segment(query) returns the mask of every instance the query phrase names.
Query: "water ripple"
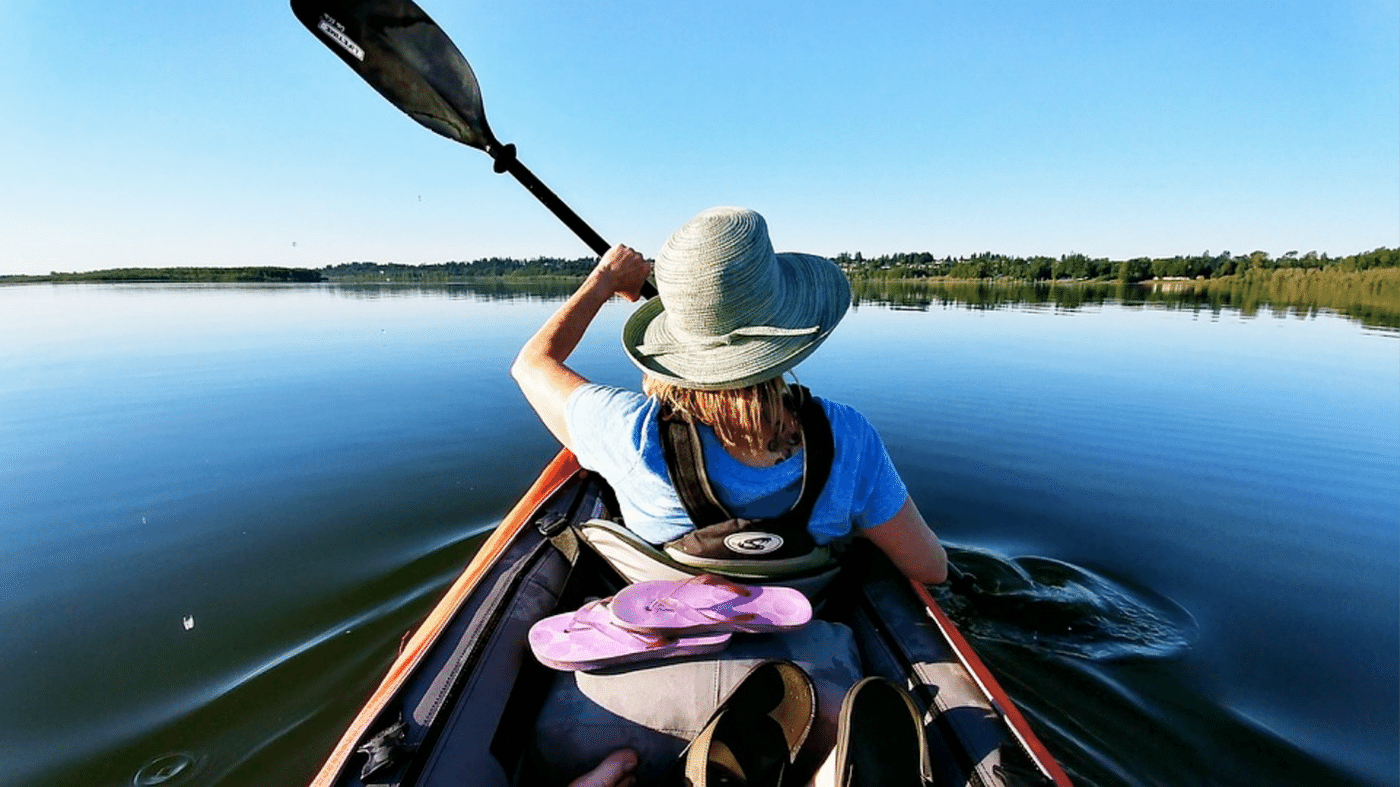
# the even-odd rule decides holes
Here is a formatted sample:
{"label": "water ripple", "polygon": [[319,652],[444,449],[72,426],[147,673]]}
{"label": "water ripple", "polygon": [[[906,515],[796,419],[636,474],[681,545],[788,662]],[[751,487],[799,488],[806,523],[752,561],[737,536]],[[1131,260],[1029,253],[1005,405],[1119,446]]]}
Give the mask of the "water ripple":
{"label": "water ripple", "polygon": [[1192,614],[1171,600],[1144,588],[1128,586],[1069,563],[1049,558],[1030,556],[1008,558],[986,550],[949,547],[950,560],[972,577],[969,585],[954,592],[943,590],[940,600],[962,631],[972,637],[1025,647],[1038,652],[1059,654],[1096,661],[1172,658],[1186,652],[1197,639],[1197,626]]}

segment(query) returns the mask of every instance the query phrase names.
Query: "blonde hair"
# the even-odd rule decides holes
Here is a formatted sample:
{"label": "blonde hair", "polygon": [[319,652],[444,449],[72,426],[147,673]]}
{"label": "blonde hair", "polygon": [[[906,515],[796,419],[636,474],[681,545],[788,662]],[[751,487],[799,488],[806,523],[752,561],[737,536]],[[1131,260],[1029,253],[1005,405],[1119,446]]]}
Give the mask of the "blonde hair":
{"label": "blonde hair", "polygon": [[643,389],[646,394],[657,398],[670,406],[678,416],[711,426],[724,444],[755,452],[772,451],[783,440],[789,409],[787,402],[788,388],[781,375],[747,387],[724,390],[698,390],[659,380],[651,375],[644,375]]}

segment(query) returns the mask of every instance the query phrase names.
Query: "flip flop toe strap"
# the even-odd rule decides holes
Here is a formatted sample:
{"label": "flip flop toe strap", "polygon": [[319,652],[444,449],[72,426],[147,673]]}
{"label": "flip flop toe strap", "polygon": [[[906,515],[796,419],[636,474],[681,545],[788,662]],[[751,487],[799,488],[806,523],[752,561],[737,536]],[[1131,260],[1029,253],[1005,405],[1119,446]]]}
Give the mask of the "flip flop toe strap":
{"label": "flip flop toe strap", "polygon": [[[711,574],[699,574],[674,585],[669,592],[646,605],[645,609],[649,612],[658,611],[683,614],[690,611],[714,623],[742,624],[758,619],[758,615],[754,613],[732,611],[733,605],[740,600],[754,596],[754,589],[734,582],[726,578]],[[707,607],[697,607],[677,597],[683,589],[693,584],[702,584],[721,588],[735,594],[735,597]]]}
{"label": "flip flop toe strap", "polygon": [[644,650],[653,650],[666,647],[674,643],[677,638],[658,634],[633,631],[618,626],[600,615],[587,615],[605,603],[606,599],[587,603],[578,610],[564,629],[565,634],[586,629],[592,629],[625,646],[634,647],[640,643]]}

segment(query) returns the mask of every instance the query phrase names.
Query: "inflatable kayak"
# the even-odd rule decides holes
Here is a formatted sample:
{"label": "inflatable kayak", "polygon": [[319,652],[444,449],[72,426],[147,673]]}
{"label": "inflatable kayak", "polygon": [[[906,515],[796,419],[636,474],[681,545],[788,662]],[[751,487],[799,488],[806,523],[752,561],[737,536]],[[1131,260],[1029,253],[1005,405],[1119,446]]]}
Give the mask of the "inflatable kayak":
{"label": "inflatable kayak", "polygon": [[[568,746],[556,737],[582,734],[600,710],[580,705],[581,673],[554,670],[535,659],[527,639],[532,625],[585,599],[611,596],[627,584],[575,531],[583,522],[613,519],[610,490],[599,477],[581,470],[572,454],[563,450],[497,528],[412,637],[314,778],[313,787],[366,787],[380,785],[523,787],[566,782],[570,777],[546,761]],[[875,549],[852,549],[812,623],[838,630],[853,640],[863,674],[882,676],[908,689],[923,716],[935,784],[1000,787],[1071,784],[992,675],[926,590],[900,576]]]}

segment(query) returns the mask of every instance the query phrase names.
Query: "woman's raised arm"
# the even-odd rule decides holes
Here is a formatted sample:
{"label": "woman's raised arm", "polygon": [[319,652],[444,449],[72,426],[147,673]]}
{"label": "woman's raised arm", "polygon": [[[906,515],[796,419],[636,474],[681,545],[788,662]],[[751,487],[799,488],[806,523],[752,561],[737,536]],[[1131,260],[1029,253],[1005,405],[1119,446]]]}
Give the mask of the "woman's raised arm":
{"label": "woman's raised arm", "polygon": [[588,277],[565,303],[523,346],[511,367],[511,373],[530,404],[547,427],[565,447],[572,448],[564,415],[564,407],[572,391],[589,381],[564,364],[603,305],[616,293],[632,301],[638,300],[641,286],[650,272],[650,266],[640,254],[627,246],[616,245],[603,256]]}

